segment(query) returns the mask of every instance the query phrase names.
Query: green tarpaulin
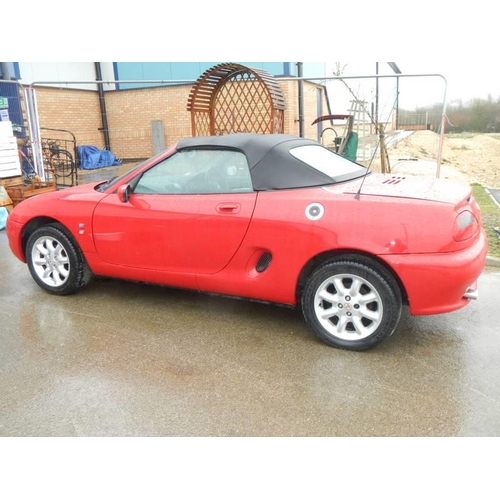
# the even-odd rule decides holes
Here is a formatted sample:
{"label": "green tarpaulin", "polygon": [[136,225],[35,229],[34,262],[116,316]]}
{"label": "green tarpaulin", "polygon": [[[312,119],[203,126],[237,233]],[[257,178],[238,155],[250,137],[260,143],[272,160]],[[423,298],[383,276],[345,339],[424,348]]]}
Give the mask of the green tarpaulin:
{"label": "green tarpaulin", "polygon": [[356,161],[357,152],[358,144],[358,134],[355,132],[351,132],[350,136],[349,136],[343,156],[352,161]]}

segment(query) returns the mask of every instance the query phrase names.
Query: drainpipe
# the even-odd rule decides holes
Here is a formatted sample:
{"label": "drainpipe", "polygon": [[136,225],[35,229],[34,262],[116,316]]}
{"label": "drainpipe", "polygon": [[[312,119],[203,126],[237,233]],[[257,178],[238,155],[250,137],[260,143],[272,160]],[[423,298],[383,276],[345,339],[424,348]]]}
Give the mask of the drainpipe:
{"label": "drainpipe", "polygon": [[106,108],[105,103],[104,90],[102,82],[101,62],[94,62],[98,91],[101,114],[102,128],[98,129],[103,132],[105,147],[106,150],[111,150],[110,143],[108,125]]}
{"label": "drainpipe", "polygon": [[[304,104],[303,85],[303,81],[304,80],[300,79],[298,83],[298,104],[299,110],[298,108],[299,114],[299,136],[304,138]],[[303,76],[303,63],[298,61],[297,66],[297,77],[302,78]]]}
{"label": "drainpipe", "polygon": [[9,82],[12,78],[10,71],[9,66],[6,62],[1,62],[0,65],[1,70],[2,74],[2,79],[5,80],[9,80]]}

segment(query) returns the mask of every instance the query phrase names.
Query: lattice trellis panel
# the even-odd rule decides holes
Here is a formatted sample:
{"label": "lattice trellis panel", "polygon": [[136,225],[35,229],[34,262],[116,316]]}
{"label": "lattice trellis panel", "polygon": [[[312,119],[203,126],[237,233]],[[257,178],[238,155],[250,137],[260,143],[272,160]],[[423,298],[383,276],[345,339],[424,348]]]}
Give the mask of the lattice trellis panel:
{"label": "lattice trellis panel", "polygon": [[270,133],[284,133],[284,112],[285,104],[283,92],[276,79],[263,70],[253,69],[237,64],[223,64],[211,68],[201,76],[191,90],[188,102],[188,109],[191,113],[192,136],[209,135],[218,135],[241,132]]}
{"label": "lattice trellis panel", "polygon": [[[210,117],[208,113],[199,112],[195,114],[195,128],[198,132],[198,136],[206,136],[210,135]],[[194,133],[193,136],[196,136]]]}

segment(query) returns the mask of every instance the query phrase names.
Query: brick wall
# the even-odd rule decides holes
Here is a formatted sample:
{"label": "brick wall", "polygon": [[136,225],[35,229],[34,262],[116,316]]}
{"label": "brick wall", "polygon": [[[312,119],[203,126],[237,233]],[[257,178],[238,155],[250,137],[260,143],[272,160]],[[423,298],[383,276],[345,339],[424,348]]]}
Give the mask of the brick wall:
{"label": "brick wall", "polygon": [[[104,147],[103,133],[99,130],[101,122],[98,92],[86,90],[75,90],[62,88],[36,87],[36,95],[40,127],[69,130],[76,136],[77,145],[93,145],[100,148]],[[66,138],[65,134],[53,132],[46,132],[42,130],[42,137],[46,137],[49,133],[51,138]]]}
{"label": "brick wall", "polygon": [[[318,117],[317,110],[317,88],[322,89],[322,115],[329,114],[328,107],[324,90],[322,86],[306,81],[303,86],[304,112],[304,136],[311,139],[317,140],[317,125],[311,125],[314,120]],[[297,81],[280,81],[284,93],[287,105],[285,116],[285,133],[299,136],[299,107],[298,102],[299,90]]]}
{"label": "brick wall", "polygon": [[151,120],[162,120],[165,134],[164,140],[167,147],[182,138],[191,136],[191,122],[190,114],[187,110],[187,102],[192,85],[182,85],[180,86],[125,90],[108,92],[105,95],[111,146],[112,150],[118,157],[131,158],[144,158],[153,155],[152,127]]}
{"label": "brick wall", "polygon": [[[188,96],[191,90],[191,84],[177,86],[122,90],[105,92],[105,99],[111,147],[111,151],[120,158],[146,158],[153,155],[152,120],[162,120],[165,133],[165,145],[169,146],[182,138],[191,136],[191,117],[187,109]],[[36,91],[40,123],[41,127],[64,129],[71,131],[76,137],[77,145],[93,145],[103,149],[104,145],[103,133],[98,129],[102,127],[98,93],[94,91],[59,88],[37,87]],[[284,133],[299,135],[298,110],[298,84],[293,81],[281,81],[286,103],[284,119]],[[312,139],[317,139],[317,127],[310,124],[317,116],[317,89],[322,87],[309,82],[304,82],[304,124],[305,136]],[[324,92],[323,93],[323,114],[328,113]]]}

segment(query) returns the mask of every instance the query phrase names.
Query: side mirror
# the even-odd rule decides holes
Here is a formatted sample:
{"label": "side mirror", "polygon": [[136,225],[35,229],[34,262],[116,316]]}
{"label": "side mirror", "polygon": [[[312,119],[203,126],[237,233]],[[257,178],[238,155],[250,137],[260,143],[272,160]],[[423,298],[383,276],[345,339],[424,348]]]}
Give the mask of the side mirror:
{"label": "side mirror", "polygon": [[132,193],[132,190],[130,184],[126,184],[121,186],[118,188],[118,196],[119,200],[123,203],[127,203],[129,200]]}

